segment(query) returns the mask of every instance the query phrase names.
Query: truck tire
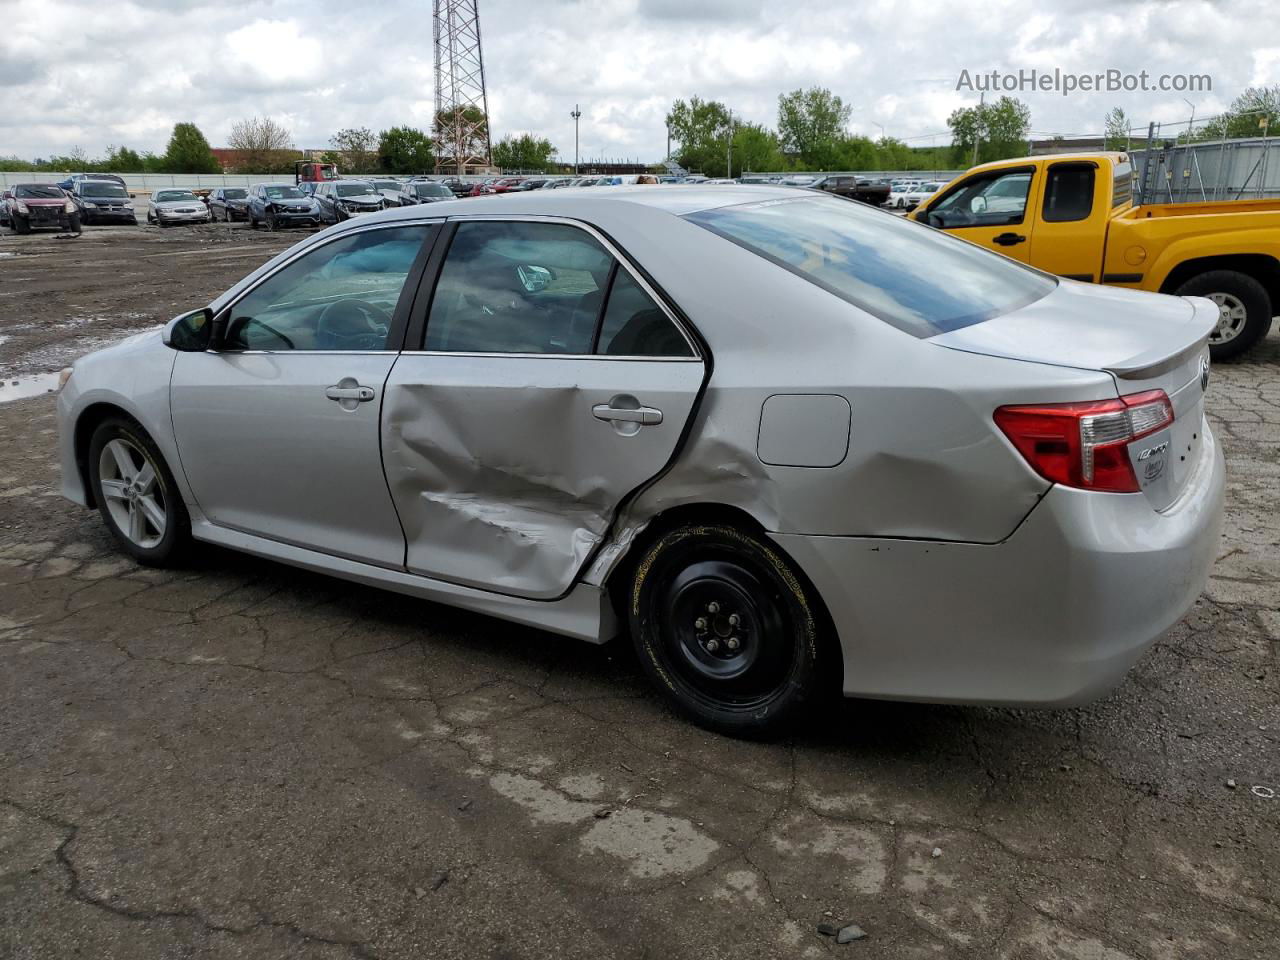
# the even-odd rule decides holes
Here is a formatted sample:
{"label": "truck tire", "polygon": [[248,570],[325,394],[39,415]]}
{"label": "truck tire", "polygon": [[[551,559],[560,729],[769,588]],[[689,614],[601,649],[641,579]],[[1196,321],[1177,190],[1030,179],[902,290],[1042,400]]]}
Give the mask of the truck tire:
{"label": "truck tire", "polygon": [[1270,329],[1274,308],[1266,289],[1252,276],[1233,270],[1211,270],[1193,277],[1175,290],[1177,296],[1205,296],[1217,303],[1221,311],[1221,318],[1218,326],[1209,338],[1210,354],[1214,362],[1229,359],[1243,354],[1263,338]]}

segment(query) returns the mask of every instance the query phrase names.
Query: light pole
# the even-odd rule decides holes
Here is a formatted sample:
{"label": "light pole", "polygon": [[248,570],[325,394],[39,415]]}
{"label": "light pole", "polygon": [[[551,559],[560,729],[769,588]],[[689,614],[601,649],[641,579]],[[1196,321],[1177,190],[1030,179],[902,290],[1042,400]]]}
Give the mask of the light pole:
{"label": "light pole", "polygon": [[731,113],[729,113],[727,151],[726,178],[732,178],[732,143],[734,132],[734,121]]}
{"label": "light pole", "polygon": [[881,132],[881,139],[882,141],[886,139],[885,127],[881,124],[872,120],[873,125],[877,126]]}
{"label": "light pole", "polygon": [[581,112],[577,104],[575,104],[575,109],[570,113],[575,122],[575,138],[574,169],[575,177],[578,173],[579,165],[579,120],[581,116]]}

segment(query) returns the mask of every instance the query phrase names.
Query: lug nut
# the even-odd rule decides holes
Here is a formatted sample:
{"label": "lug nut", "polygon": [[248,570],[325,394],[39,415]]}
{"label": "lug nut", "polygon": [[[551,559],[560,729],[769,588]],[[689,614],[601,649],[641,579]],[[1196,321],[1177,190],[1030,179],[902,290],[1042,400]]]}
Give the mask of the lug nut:
{"label": "lug nut", "polygon": [[713,601],[708,604],[707,609],[709,613],[713,614],[717,614],[720,610],[720,606],[717,602]]}
{"label": "lug nut", "polygon": [[695,620],[695,628],[700,631],[706,629],[708,624],[706,618],[700,617]]}
{"label": "lug nut", "polygon": [[727,649],[731,651],[737,651],[740,645],[739,640],[735,637],[731,637],[727,639],[726,644]]}
{"label": "lug nut", "polygon": [[719,648],[719,642],[714,638],[712,638],[706,642],[706,650],[710,653],[716,653]]}
{"label": "lug nut", "polygon": [[738,626],[740,622],[740,617],[736,614],[732,614],[728,616],[728,621],[731,626]]}

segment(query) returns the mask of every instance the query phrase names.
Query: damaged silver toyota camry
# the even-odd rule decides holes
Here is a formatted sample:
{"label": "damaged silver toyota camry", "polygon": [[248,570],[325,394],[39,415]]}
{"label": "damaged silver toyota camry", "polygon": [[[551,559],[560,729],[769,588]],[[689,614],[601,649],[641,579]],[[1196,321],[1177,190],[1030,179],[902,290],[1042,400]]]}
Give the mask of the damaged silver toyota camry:
{"label": "damaged silver toyota camry", "polygon": [[686,715],[715,730],[746,734],[776,727],[830,684],[850,696],[1026,705],[1075,705],[1107,691],[1200,594],[1218,542],[1224,494],[1224,461],[1204,415],[1208,338],[1219,318],[1214,303],[1061,281],[918,224],[839,198],[786,188],[680,187],[545,191],[411,207],[346,222],[301,241],[200,310],[78,361],[58,397],[64,494],[97,510],[123,549],[143,564],[175,563],[194,539],[598,643],[628,632],[651,679]]}

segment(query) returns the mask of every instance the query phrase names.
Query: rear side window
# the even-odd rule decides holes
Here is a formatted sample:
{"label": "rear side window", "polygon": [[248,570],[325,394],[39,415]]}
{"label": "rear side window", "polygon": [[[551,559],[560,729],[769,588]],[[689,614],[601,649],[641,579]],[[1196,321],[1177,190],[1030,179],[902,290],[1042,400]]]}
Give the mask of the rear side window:
{"label": "rear side window", "polygon": [[674,357],[690,357],[694,355],[687,341],[660,307],[627,271],[620,268],[615,272],[603,318],[596,353],[617,356]]}
{"label": "rear side window", "polygon": [[1061,163],[1051,166],[1046,179],[1042,218],[1045,222],[1072,222],[1088,219],[1092,209],[1096,170],[1093,164],[1079,163],[1075,164]]}
{"label": "rear side window", "polygon": [[819,196],[743,204],[692,213],[685,218],[801,277],[887,323],[921,339],[984,321],[1040,300],[1055,288],[1057,280],[962,240],[871,208],[834,198]]}

